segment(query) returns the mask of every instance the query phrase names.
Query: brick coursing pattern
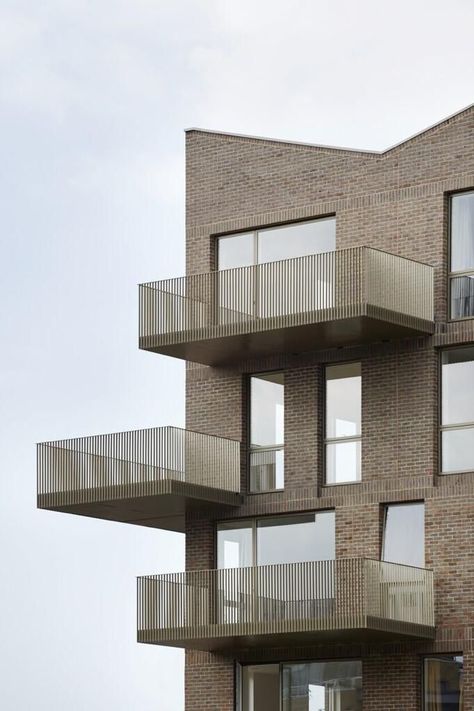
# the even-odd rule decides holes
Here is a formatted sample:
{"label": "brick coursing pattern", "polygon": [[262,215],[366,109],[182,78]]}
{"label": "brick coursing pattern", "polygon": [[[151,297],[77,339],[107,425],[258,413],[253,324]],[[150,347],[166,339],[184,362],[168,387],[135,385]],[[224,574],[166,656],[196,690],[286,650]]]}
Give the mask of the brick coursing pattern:
{"label": "brick coursing pattern", "polygon": [[[186,525],[186,569],[215,568],[215,520],[335,507],[337,555],[380,557],[382,504],[390,502],[425,500],[425,543],[427,566],[434,568],[437,634],[434,641],[381,644],[338,644],[240,652],[241,662],[358,657],[363,660],[364,711],[413,711],[421,709],[421,668],[423,654],[463,652],[465,657],[465,709],[474,709],[474,611],[472,542],[474,538],[474,474],[438,476],[439,349],[444,346],[474,342],[474,321],[449,323],[447,310],[448,192],[474,187],[474,111],[472,107],[385,153],[358,152],[190,130],[186,135],[186,249],[188,274],[210,271],[215,265],[215,238],[218,234],[336,213],[337,248],[368,245],[431,264],[435,269],[435,299],[436,333],[430,337],[330,350],[314,348],[312,353],[273,356],[219,369],[188,363],[186,383],[186,427],[203,432],[239,439],[247,446],[247,383],[250,372],[285,368],[285,492],[246,496],[238,511],[188,517]],[[363,377],[363,480],[360,484],[326,487],[323,480],[323,450],[324,364],[349,360],[361,360]],[[203,652],[186,652],[186,711],[229,711],[234,708],[234,661]],[[247,489],[246,457],[242,457],[242,491]]]}

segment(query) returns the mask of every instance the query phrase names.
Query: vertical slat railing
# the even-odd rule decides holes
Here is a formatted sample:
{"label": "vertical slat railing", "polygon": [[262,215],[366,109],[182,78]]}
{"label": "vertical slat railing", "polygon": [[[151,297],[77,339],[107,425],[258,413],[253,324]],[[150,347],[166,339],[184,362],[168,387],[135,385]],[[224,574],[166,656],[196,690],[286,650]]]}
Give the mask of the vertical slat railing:
{"label": "vertical slat railing", "polygon": [[152,495],[155,491],[154,484],[164,480],[171,480],[238,493],[240,489],[240,442],[172,427],[159,428],[41,443],[37,445],[37,482],[38,506],[48,503],[41,498],[47,495],[54,495],[54,503],[58,506],[102,499]]}
{"label": "vertical slat railing", "polygon": [[140,346],[146,349],[176,343],[242,334],[364,315],[364,307],[368,304],[407,319],[419,319],[420,323],[433,321],[433,267],[368,247],[355,247],[335,251],[257,265],[188,276],[140,285]]}
{"label": "vertical slat railing", "polygon": [[139,640],[151,642],[174,643],[211,638],[221,639],[242,636],[357,629],[366,627],[369,618],[398,623],[402,634],[410,624],[434,628],[433,605],[433,580],[432,571],[359,558],[270,565],[242,568],[196,571],[138,578],[138,596]]}

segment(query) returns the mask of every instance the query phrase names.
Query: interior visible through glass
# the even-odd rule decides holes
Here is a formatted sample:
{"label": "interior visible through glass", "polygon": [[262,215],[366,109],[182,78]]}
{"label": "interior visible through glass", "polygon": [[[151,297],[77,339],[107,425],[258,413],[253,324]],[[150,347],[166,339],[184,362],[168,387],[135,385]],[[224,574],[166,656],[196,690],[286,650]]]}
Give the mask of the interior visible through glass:
{"label": "interior visible through glass", "polygon": [[245,666],[242,671],[242,703],[240,711],[362,711],[362,664],[360,660],[350,660],[348,661],[327,661],[297,663],[269,664]]}
{"label": "interior visible through glass", "polygon": [[338,661],[284,664],[282,666],[282,711],[362,711],[362,663],[358,660],[352,661]]}
{"label": "interior visible through glass", "polygon": [[414,566],[423,568],[425,564],[424,543],[424,506],[422,502],[413,503],[388,505],[385,509],[385,514],[382,557],[384,561]]}
{"label": "interior visible through glass", "polygon": [[424,679],[423,683],[424,693],[424,711],[463,711],[463,655],[441,655],[425,658],[424,663]]}

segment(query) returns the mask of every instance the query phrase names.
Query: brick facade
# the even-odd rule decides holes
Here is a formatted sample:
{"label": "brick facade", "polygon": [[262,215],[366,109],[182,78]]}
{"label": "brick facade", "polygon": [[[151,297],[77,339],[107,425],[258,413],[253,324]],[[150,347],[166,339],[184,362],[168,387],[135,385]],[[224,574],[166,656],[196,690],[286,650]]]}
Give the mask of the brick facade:
{"label": "brick facade", "polygon": [[[222,513],[222,518],[251,516],[282,512],[336,508],[336,556],[380,557],[382,507],[383,503],[425,500],[425,545],[427,566],[434,569],[437,636],[435,642],[330,645],[241,653],[241,661],[260,661],[355,657],[363,659],[364,711],[413,711],[421,709],[421,661],[424,653],[463,653],[465,658],[465,710],[474,709],[473,634],[474,607],[472,542],[474,538],[474,474],[438,476],[439,349],[445,345],[474,342],[474,321],[451,323],[447,320],[447,209],[449,192],[474,187],[474,111],[472,107],[382,154],[334,149],[191,130],[186,135],[187,185],[187,274],[209,271],[215,264],[215,235],[306,218],[336,214],[337,248],[367,245],[431,264],[435,269],[435,301],[436,333],[431,337],[331,350],[316,350],[312,353],[271,357],[223,369],[187,364],[186,427],[207,433],[234,438],[247,443],[247,374],[274,368],[285,368],[285,491],[247,496],[240,510]],[[356,359],[362,362],[363,463],[362,483],[333,487],[323,486],[323,449],[324,363]],[[186,711],[231,711],[234,707],[234,661],[214,655],[188,651],[186,658]],[[215,568],[215,521],[204,518],[186,520],[186,569]],[[242,463],[243,492],[248,489],[244,456]]]}

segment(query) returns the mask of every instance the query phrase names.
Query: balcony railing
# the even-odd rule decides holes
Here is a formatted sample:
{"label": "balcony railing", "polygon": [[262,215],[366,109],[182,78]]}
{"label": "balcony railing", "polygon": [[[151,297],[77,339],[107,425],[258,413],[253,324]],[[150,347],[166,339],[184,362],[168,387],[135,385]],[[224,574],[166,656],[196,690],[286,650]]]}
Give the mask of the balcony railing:
{"label": "balcony railing", "polygon": [[172,427],[165,427],[42,443],[37,445],[37,495],[38,507],[183,531],[185,509],[195,507],[237,505],[240,501],[240,442]]}
{"label": "balcony railing", "polygon": [[162,645],[220,651],[251,646],[278,646],[283,643],[330,639],[390,639],[406,636],[430,639],[434,634],[433,575],[429,570],[366,559],[340,559],[334,560],[272,565],[244,568],[197,571],[138,578],[138,641]]}
{"label": "balcony railing", "polygon": [[433,267],[367,247],[357,247],[327,253],[149,283],[140,286],[140,347],[155,352],[213,365],[277,352],[293,352],[424,334],[433,332]]}

